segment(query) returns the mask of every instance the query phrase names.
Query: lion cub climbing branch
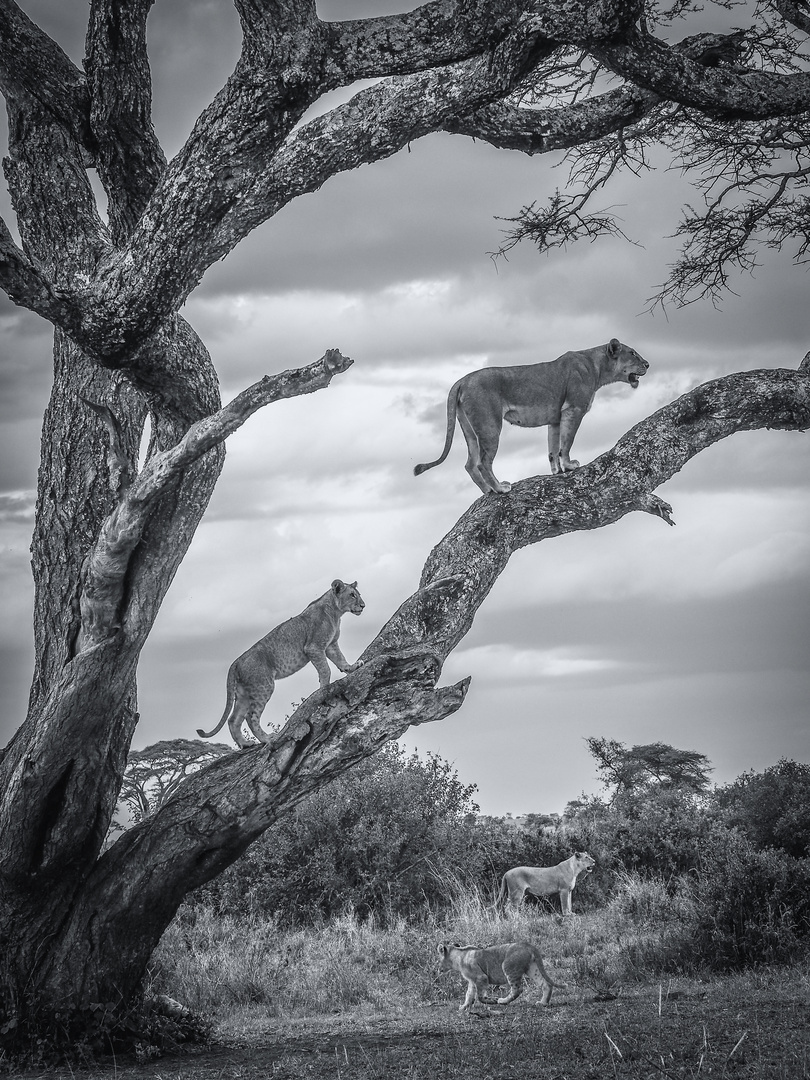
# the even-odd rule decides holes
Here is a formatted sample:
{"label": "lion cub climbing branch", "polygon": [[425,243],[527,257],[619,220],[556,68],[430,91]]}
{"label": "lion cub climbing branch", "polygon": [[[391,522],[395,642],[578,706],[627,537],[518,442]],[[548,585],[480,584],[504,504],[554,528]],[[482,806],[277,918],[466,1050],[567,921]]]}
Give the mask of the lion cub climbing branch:
{"label": "lion cub climbing branch", "polygon": [[246,724],[259,742],[266,742],[270,739],[260,727],[259,720],[274,690],[276,680],[293,674],[311,662],[318,672],[320,688],[330,684],[331,674],[327,659],[332,661],[341,672],[348,673],[357,667],[346,660],[338,645],[341,618],[347,611],[360,616],[365,605],[357,589],[357,582],[348,584],[336,579],[326,593],[311,603],[299,614],[278,625],[233,662],[227,675],[227,703],[221,719],[211,732],[196,729],[201,738],[210,738],[219,731],[227,720],[231,736],[240,748],[250,745],[243,732],[242,725]]}
{"label": "lion cub climbing branch", "polygon": [[454,384],[448,395],[446,441],[440,457],[432,462],[414,467],[415,476],[443,462],[449,454],[457,416],[468,447],[466,470],[483,493],[511,491],[511,484],[497,480],[491,468],[498,448],[503,421],[522,427],[548,426],[548,453],[552,474],[565,473],[578,468],[580,463],[569,458],[573,441],[584,415],[590,409],[597,389],[614,382],[627,382],[635,389],[650,365],[636,351],[614,338],[608,344],[585,350],[568,352],[553,361],[531,365],[485,368],[469,373]]}

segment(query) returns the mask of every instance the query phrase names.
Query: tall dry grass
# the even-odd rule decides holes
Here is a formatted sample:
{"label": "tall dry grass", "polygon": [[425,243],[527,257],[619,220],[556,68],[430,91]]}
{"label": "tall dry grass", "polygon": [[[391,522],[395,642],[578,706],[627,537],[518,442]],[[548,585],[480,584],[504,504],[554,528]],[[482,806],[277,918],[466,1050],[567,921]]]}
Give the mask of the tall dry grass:
{"label": "tall dry grass", "polygon": [[527,938],[540,946],[552,977],[575,992],[613,996],[626,984],[684,968],[688,959],[689,898],[682,894],[671,895],[662,884],[626,875],[619,881],[612,901],[600,911],[566,919],[532,908],[498,911],[492,898],[454,879],[445,882],[449,905],[440,913],[426,907],[420,920],[410,922],[390,915],[379,923],[373,918],[361,921],[351,910],[319,927],[288,929],[271,920],[239,914],[222,916],[205,909],[184,913],[168,929],[155,956],[151,976],[154,989],[179,1000],[204,1015],[226,1017],[229,1011],[257,1010],[266,1016],[291,1018],[340,1012],[388,1010],[398,1003],[418,1004],[460,998],[462,988],[457,977],[437,974],[436,945],[443,940],[480,945]]}

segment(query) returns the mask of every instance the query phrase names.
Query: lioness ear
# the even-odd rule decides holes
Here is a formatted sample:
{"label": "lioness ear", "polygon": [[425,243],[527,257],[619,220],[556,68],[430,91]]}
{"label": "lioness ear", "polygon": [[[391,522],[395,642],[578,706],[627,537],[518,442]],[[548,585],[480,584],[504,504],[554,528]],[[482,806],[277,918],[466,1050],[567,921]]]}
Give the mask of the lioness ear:
{"label": "lioness ear", "polygon": [[331,587],[333,592],[337,594],[341,592],[344,587],[344,583],[339,579],[335,579],[332,583]]}
{"label": "lioness ear", "polygon": [[608,344],[607,349],[609,355],[614,356],[620,351],[621,347],[621,342],[616,338],[612,338]]}
{"label": "lioness ear", "polygon": [[356,581],[352,583],[351,582],[349,587],[356,588],[357,586],[357,580],[354,580]]}

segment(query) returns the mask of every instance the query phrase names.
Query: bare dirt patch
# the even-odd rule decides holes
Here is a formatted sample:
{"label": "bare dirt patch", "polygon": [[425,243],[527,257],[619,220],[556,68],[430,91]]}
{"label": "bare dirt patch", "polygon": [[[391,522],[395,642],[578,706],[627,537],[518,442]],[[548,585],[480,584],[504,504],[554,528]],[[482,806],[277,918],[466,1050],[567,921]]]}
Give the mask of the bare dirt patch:
{"label": "bare dirt patch", "polygon": [[[456,1001],[417,1007],[392,1007],[391,1013],[354,1014],[280,1021],[255,1012],[217,1032],[216,1041],[208,1048],[189,1048],[181,1054],[143,1062],[109,1061],[86,1072],[87,1079],[144,1080],[292,1080],[305,1076],[336,1080],[451,1080],[498,1080],[518,1076],[548,1080],[727,1078],[737,1080],[805,1080],[810,1077],[810,1009],[807,979],[786,971],[782,976],[752,977],[704,982],[682,979],[627,989],[612,1001],[597,1001],[593,995],[570,992],[548,1010],[537,1006],[538,992],[530,991],[508,1008],[486,1007],[473,1016],[459,1014]],[[15,1074],[21,1080],[36,1077],[63,1080],[81,1075],[74,1071],[50,1070]]]}

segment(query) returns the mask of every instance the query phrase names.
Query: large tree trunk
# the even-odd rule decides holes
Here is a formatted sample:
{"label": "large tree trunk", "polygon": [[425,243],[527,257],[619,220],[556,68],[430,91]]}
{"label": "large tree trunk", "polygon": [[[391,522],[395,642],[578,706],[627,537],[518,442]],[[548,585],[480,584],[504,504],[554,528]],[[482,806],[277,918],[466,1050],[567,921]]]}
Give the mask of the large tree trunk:
{"label": "large tree trunk", "polygon": [[[351,362],[334,349],[309,367],[264,379],[221,409],[216,376],[203,343],[176,312],[210,265],[287,202],[338,172],[386,157],[428,131],[455,130],[534,153],[597,138],[649,114],[668,96],[719,116],[781,116],[807,107],[808,76],[716,71],[699,63],[700,50],[653,45],[636,30],[637,5],[626,1],[432,3],[403,15],[338,24],[321,23],[307,0],[235,0],[246,40],[235,74],[201,117],[183,150],[167,165],[152,129],[145,28],[151,0],[91,0],[86,72],[82,72],[9,0],[0,0],[0,84],[10,112],[10,150],[6,171],[20,226],[21,248],[0,221],[0,284],[10,296],[56,325],[54,387],[44,424],[34,547],[36,665],[28,714],[0,759],[0,1038],[9,1039],[59,1014],[83,1015],[101,1003],[124,1010],[136,993],[151,951],[186,893],[224,869],[280,815],[313,790],[415,724],[440,720],[461,706],[467,683],[437,689],[443,661],[465,634],[513,550],[563,532],[601,527],[636,509],[669,520],[670,509],[653,492],[694,454],[741,428],[806,428],[810,423],[807,373],[776,370],[736,375],[698,389],[641,424],[605,456],[567,478],[534,478],[515,485],[510,495],[479,498],[428,558],[420,585],[369,647],[358,671],[309,697],[271,743],[223,758],[192,776],[159,812],[101,854],[137,721],[136,676],[139,654],[219,476],[225,438],[257,409],[278,398],[322,389]],[[531,80],[554,80],[563,47],[590,51],[632,81],[622,92],[553,110],[522,110],[503,100]],[[366,78],[382,80],[331,112],[299,127],[304,112],[323,92]],[[100,220],[86,173],[96,167],[109,199],[109,223]],[[147,414],[152,434],[147,464],[138,472],[138,451]]]}

